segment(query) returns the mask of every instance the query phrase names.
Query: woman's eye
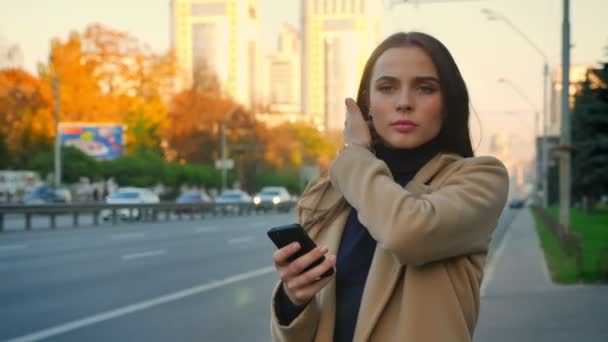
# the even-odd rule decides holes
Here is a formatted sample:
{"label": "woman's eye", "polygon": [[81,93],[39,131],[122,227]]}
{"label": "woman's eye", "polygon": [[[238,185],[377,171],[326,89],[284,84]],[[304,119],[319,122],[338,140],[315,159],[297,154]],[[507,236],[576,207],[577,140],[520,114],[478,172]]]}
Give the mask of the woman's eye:
{"label": "woman's eye", "polygon": [[430,94],[434,92],[435,92],[435,88],[429,86],[425,86],[423,85],[418,88],[421,92],[426,94]]}
{"label": "woman's eye", "polygon": [[382,92],[390,92],[395,88],[392,86],[380,86],[378,89]]}

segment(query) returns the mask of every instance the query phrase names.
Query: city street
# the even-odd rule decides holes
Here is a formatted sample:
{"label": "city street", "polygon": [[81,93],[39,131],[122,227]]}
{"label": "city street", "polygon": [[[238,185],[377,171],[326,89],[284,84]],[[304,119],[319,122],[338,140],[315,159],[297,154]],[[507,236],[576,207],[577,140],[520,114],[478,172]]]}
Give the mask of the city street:
{"label": "city street", "polygon": [[[55,231],[9,232],[0,235],[0,301],[2,305],[0,312],[0,340],[17,341],[169,341],[269,341],[269,300],[272,287],[278,278],[271,267],[271,257],[275,247],[264,233],[268,227],[294,221],[296,217],[292,214],[210,218],[205,220],[92,227],[78,229],[64,228]],[[495,235],[502,238],[508,222],[513,219],[514,211],[506,209]]]}
{"label": "city street", "polygon": [[128,340],[147,341],[238,341],[269,340],[268,319],[270,291],[277,278],[270,267],[274,246],[264,233],[267,227],[293,221],[295,217],[290,214],[211,219],[203,221],[124,225],[74,230],[66,229],[50,232],[8,233],[0,235],[0,300],[2,307],[0,311],[0,340],[36,334],[27,340],[88,341]]}

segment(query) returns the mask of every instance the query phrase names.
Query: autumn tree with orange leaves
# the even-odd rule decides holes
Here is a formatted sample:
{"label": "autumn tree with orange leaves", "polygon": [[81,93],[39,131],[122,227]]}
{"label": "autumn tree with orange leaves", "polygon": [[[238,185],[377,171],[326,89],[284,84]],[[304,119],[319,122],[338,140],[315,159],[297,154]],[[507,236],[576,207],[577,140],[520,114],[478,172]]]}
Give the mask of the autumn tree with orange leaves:
{"label": "autumn tree with orange leaves", "polygon": [[41,77],[48,82],[55,76],[59,81],[61,92],[61,122],[115,122],[127,124],[127,151],[132,152],[142,147],[159,150],[162,131],[167,125],[167,108],[162,98],[170,92],[173,78],[176,73],[175,59],[172,53],[158,54],[126,32],[111,29],[99,24],[94,24],[87,27],[83,34],[75,32],[71,34],[67,41],[53,40],[49,63],[39,66]]}
{"label": "autumn tree with orange leaves", "polygon": [[47,83],[40,80],[25,71],[17,69],[5,69],[0,71],[0,151],[4,150],[0,156],[0,168],[23,168],[27,163],[27,158],[37,151],[51,146],[54,133],[54,118],[51,112],[53,104],[52,91]]}

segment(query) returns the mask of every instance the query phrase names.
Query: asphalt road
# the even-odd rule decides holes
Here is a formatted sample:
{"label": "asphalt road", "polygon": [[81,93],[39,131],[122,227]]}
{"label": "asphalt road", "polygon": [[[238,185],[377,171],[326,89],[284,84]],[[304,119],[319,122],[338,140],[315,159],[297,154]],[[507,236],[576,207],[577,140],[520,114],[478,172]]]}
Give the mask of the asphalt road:
{"label": "asphalt road", "polygon": [[[222,217],[193,221],[108,225],[94,228],[46,230],[42,229],[30,232],[7,232],[0,235],[0,341],[236,341],[268,341],[270,293],[277,277],[270,263],[275,247],[264,233],[268,227],[295,221],[295,215],[291,213],[232,217]],[[510,222],[514,212],[506,210],[496,231],[497,238],[504,235],[505,223]]]}

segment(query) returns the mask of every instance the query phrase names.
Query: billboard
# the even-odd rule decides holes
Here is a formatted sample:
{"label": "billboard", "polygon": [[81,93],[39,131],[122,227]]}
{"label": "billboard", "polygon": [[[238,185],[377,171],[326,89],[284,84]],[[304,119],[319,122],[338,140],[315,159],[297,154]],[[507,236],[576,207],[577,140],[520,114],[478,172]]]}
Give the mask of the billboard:
{"label": "billboard", "polygon": [[125,139],[125,125],[116,123],[60,123],[59,127],[61,146],[72,146],[77,148],[94,158],[99,159],[115,159],[123,154]]}

